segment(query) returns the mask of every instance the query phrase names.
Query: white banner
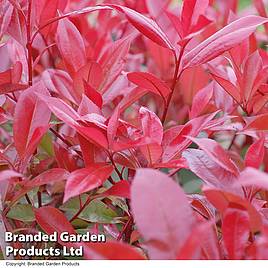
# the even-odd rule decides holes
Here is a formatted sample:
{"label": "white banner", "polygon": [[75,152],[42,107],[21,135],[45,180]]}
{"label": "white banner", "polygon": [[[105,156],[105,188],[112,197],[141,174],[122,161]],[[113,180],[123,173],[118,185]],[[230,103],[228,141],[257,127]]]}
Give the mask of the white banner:
{"label": "white banner", "polygon": [[31,267],[35,268],[40,267],[67,267],[69,268],[74,267],[87,268],[91,267],[96,268],[132,268],[137,267],[141,268],[145,267],[156,268],[176,268],[180,267],[185,268],[223,268],[232,268],[263,267],[267,267],[268,261],[150,261],[90,261],[64,261],[60,260],[50,261],[0,261],[0,267],[10,267]]}

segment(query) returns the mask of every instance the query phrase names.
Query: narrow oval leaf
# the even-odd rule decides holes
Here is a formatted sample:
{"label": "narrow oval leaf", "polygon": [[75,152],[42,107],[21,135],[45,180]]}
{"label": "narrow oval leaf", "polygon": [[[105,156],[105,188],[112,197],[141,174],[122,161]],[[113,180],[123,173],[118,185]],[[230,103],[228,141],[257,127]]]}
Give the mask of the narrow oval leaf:
{"label": "narrow oval leaf", "polygon": [[209,202],[223,215],[225,215],[224,214],[228,208],[233,208],[240,209],[243,211],[247,211],[247,212],[249,216],[250,228],[253,233],[258,232],[261,230],[263,225],[261,216],[260,214],[252,204],[246,199],[237,195],[235,195],[229,192],[224,191],[217,189],[205,188],[204,186],[203,191],[204,193]]}
{"label": "narrow oval leaf", "polygon": [[56,39],[57,45],[64,60],[66,67],[71,75],[78,71],[81,67],[85,65],[86,55],[85,51],[85,47],[83,39],[78,30],[72,22],[71,22],[67,18],[60,20],[58,25]]}
{"label": "narrow oval leaf", "polygon": [[225,150],[215,141],[211,139],[203,138],[199,139],[195,138],[190,138],[193,142],[197,144],[203,151],[207,153],[209,157],[223,168],[232,173],[237,175],[238,173],[238,169],[236,166],[227,154]]}
{"label": "narrow oval leaf", "polygon": [[209,85],[202,89],[197,92],[193,99],[192,108],[191,106],[190,117],[191,119],[196,117],[200,115],[204,110],[210,101],[213,95],[213,88],[214,88],[212,83],[209,84]]}
{"label": "narrow oval leaf", "polygon": [[14,203],[15,203],[22,197],[27,193],[36,187],[43,186],[41,185],[51,184],[60,181],[66,180],[69,174],[67,170],[59,168],[53,168],[51,169],[46,171],[40,174],[31,180],[25,180],[20,183],[20,185],[22,188],[18,191],[16,193],[12,199],[9,205],[10,208]]}
{"label": "narrow oval leaf", "polygon": [[268,176],[266,173],[256,169],[252,167],[247,167],[246,169],[241,172],[238,180],[236,184],[234,185],[239,186],[253,186],[257,188],[258,189],[263,189],[268,191]]}
{"label": "narrow oval leaf", "polygon": [[200,178],[209,186],[213,186],[222,189],[228,190],[232,184],[236,181],[236,176],[231,172],[223,168],[217,163],[210,158],[204,151],[195,149],[188,149],[183,152],[182,156],[186,159],[190,170],[194,173]]}
{"label": "narrow oval leaf", "polygon": [[71,173],[67,180],[65,188],[64,201],[65,202],[72,197],[76,196],[94,189],[102,185],[105,180],[110,176],[113,171],[113,167],[109,165],[104,164],[96,164],[91,166],[86,167],[88,168],[79,169]]}
{"label": "narrow oval leaf", "polygon": [[[35,212],[35,218],[37,222],[44,231],[48,234],[52,234],[56,231],[59,235],[62,231],[66,231],[70,234],[74,234],[76,233],[73,227],[62,212],[56,208],[50,206],[47,206],[36,209],[34,212]],[[62,243],[64,242],[60,241],[58,242]]]}
{"label": "narrow oval leaf", "polygon": [[265,150],[264,143],[265,145],[265,137],[263,134],[263,136],[252,144],[249,148],[245,157],[245,165],[248,167],[252,167],[258,169],[262,163],[264,158]]}
{"label": "narrow oval leaf", "polygon": [[245,249],[247,246],[247,242],[249,238],[250,228],[249,218],[246,212],[240,210],[234,209],[228,209],[225,214],[223,219],[222,226],[222,230],[223,240],[228,253],[230,259],[240,259],[246,254]]}
{"label": "narrow oval leaf", "polygon": [[115,184],[110,188],[108,190],[101,194],[103,196],[115,196],[119,197],[126,198],[130,199],[130,185],[128,181],[124,180],[122,181],[120,181]]}
{"label": "narrow oval leaf", "polygon": [[49,127],[49,122],[51,113],[46,104],[41,100],[37,97],[36,93],[40,93],[44,95],[49,95],[48,91],[42,82],[40,82],[24,91],[20,96],[15,108],[14,119],[14,131],[13,129],[15,146],[18,153],[22,159],[29,157],[35,150],[42,137],[45,133]]}
{"label": "narrow oval leaf", "polygon": [[251,15],[249,16],[243,17],[231,23],[220,30],[208,38],[200,44],[194,48],[185,55],[183,59],[183,68],[189,68],[201,64],[205,63],[213,59],[241,42],[248,37],[255,31],[257,27],[267,22],[268,22],[267,18]]}
{"label": "narrow oval leaf", "polygon": [[131,187],[131,205],[135,221],[140,232],[144,238],[151,259],[176,259],[176,253],[185,241],[191,230],[194,221],[191,208],[188,203],[187,198],[180,186],[173,181],[173,180],[163,173],[152,169],[138,169]]}
{"label": "narrow oval leaf", "polygon": [[[83,246],[85,259],[97,259],[95,260],[105,259],[109,260],[114,259],[145,259],[138,252],[134,247],[114,241],[115,242],[97,243],[71,242],[64,242],[59,239],[58,242],[63,245],[69,247],[76,247]],[[73,227],[63,213],[59,210],[55,208],[50,206],[46,206],[35,210],[35,217],[37,222],[40,226],[47,234],[52,234],[54,231],[60,234],[63,232],[67,232],[76,235],[76,233]]]}
{"label": "narrow oval leaf", "polygon": [[[97,89],[102,93],[106,92],[122,71],[125,64],[125,59],[129,51],[130,47],[130,45],[134,37],[133,35],[130,35],[126,37],[118,40],[112,43],[107,46],[104,52],[101,56],[98,61],[99,64],[102,69],[102,79],[99,84]],[[96,76],[94,78],[96,81]]]}
{"label": "narrow oval leaf", "polygon": [[167,84],[166,84],[161,80],[152,74],[144,72],[132,72],[127,74],[128,80],[140,87],[142,87],[150,91],[159,95],[163,98],[164,102],[166,103],[168,97],[171,92],[171,91]]}
{"label": "narrow oval leaf", "polygon": [[245,130],[249,130],[264,131],[268,130],[268,114],[266,113],[262,114],[257,116],[252,120],[250,122],[245,128]]}
{"label": "narrow oval leaf", "polygon": [[173,46],[166,35],[162,30],[157,24],[156,22],[149,18],[145,16],[130,8],[118,5],[114,5],[110,4],[111,5],[106,5],[121,12],[125,14],[129,22],[139,31],[148,38],[152,40],[154,42],[163,47],[168,48],[172,50],[174,50]]}

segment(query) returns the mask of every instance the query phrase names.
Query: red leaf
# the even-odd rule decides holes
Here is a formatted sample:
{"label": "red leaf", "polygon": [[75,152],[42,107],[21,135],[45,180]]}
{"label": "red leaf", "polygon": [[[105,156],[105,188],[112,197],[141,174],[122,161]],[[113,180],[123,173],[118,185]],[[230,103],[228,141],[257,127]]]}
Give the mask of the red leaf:
{"label": "red leaf", "polygon": [[[190,232],[194,221],[191,209],[188,203],[186,196],[181,188],[170,178],[166,175],[158,171],[150,169],[138,169],[132,184],[131,191],[131,202],[134,219],[140,232],[144,238],[148,249],[149,255],[151,259],[175,259],[176,257],[177,250],[182,246]],[[178,206],[174,206],[174,204],[179,204]]]}
{"label": "red leaf", "polygon": [[[81,242],[64,242],[59,239],[58,242],[63,245],[69,247],[77,247],[82,246],[84,250],[84,259],[106,259],[110,260],[123,259],[144,259],[134,248],[126,244],[119,243],[115,241],[114,242],[98,243],[94,244]],[[76,234],[75,230],[63,213],[59,210],[53,207],[47,206],[35,210],[35,216],[37,222],[40,226],[47,234],[51,234],[55,232],[59,234],[63,232],[67,232],[70,234]]]}
{"label": "red leaf", "polygon": [[198,145],[208,156],[220,166],[226,170],[236,175],[238,174],[238,169],[226,152],[217,142],[211,139],[204,138],[200,139],[192,138],[189,137],[192,141]]}
{"label": "red leaf", "polygon": [[17,91],[19,90],[26,89],[28,86],[24,84],[19,83],[21,79],[22,73],[22,66],[21,62],[16,62],[13,66],[12,68],[0,73],[0,94],[5,94],[11,92]]}
{"label": "red leaf", "polygon": [[262,219],[260,214],[252,204],[247,200],[241,197],[228,192],[223,191],[216,189],[214,189],[204,188],[203,191],[206,197],[211,204],[222,214],[224,214],[228,208],[231,208],[240,209],[243,211],[247,211],[248,215],[249,215],[250,227],[253,233],[258,232],[262,229]]}
{"label": "red leaf", "polygon": [[[59,235],[60,234],[64,231],[68,232],[70,234],[76,234],[76,233],[73,227],[62,212],[59,210],[55,208],[50,206],[45,206],[47,207],[42,207],[35,210],[35,217],[37,222],[44,231],[48,234],[52,234],[56,231]],[[59,243],[66,245],[66,242],[59,240]]]}
{"label": "red leaf", "polygon": [[204,110],[210,101],[213,95],[213,90],[214,88],[212,83],[209,84],[209,85],[202,89],[198,91],[196,95],[194,97],[190,113],[190,117],[191,119],[196,117],[200,115]]}
{"label": "red leaf", "polygon": [[206,255],[206,259],[212,260],[215,259],[219,259],[219,247],[216,234],[215,229],[211,222],[202,222],[195,226],[192,231],[186,242],[185,242],[183,246],[180,250],[177,255],[177,259],[182,260],[198,260],[203,259],[201,255]]}
{"label": "red leaf", "polygon": [[86,55],[85,50],[85,46],[83,40],[78,30],[72,22],[66,18],[61,20],[60,20],[58,25],[56,42],[62,56],[66,65],[66,67],[71,75],[78,71],[81,67],[85,65]]}
{"label": "red leaf", "polygon": [[97,259],[116,260],[144,260],[145,258],[139,253],[137,249],[127,244],[114,241],[109,241],[103,244],[92,244],[91,248],[96,252],[91,254],[93,259]]}
{"label": "red leaf", "polygon": [[44,101],[51,111],[61,120],[70,126],[74,127],[78,125],[77,121],[81,119],[80,115],[70,106],[65,103],[65,102],[58,98],[41,95],[38,95],[39,98]]}
{"label": "red leaf", "polygon": [[163,135],[163,127],[161,122],[157,115],[152,112],[146,108],[145,107],[141,107],[139,111],[139,114],[141,122],[141,128],[143,132],[143,139],[142,143],[151,144],[156,143],[160,145],[162,141]]}
{"label": "red leaf", "polygon": [[[41,12],[39,21],[39,25],[43,25],[44,24],[48,21],[56,16],[56,13],[58,8],[58,4],[59,0],[45,0],[44,3],[43,8]],[[49,26],[43,29],[42,30],[41,32],[44,37],[45,37],[49,34],[52,25],[49,25]]]}
{"label": "red leaf", "polygon": [[98,127],[94,124],[92,123],[88,123],[87,126],[76,126],[75,129],[85,138],[89,141],[93,143],[93,144],[105,149],[108,149],[109,146],[108,145],[107,135],[106,131]]}
{"label": "red leaf", "polygon": [[37,97],[35,93],[49,94],[44,84],[40,82],[29,88],[23,92],[20,96],[15,109],[14,118],[14,140],[16,149],[21,158],[21,159],[29,157],[33,153],[41,139],[49,127],[50,112],[45,103]]}
{"label": "red leaf", "polygon": [[243,17],[231,23],[220,30],[195,47],[183,57],[183,68],[189,68],[201,64],[205,63],[213,59],[241,42],[252,34],[256,29],[256,28],[264,23],[268,22],[268,19],[257,16],[249,16]]}
{"label": "red leaf", "polygon": [[90,97],[87,93],[87,87],[92,88],[92,90],[97,90],[99,87],[103,79],[103,70],[100,64],[96,62],[92,61],[91,61],[81,68],[76,72],[73,78],[73,87],[75,92],[76,98],[80,103],[82,96],[83,93],[87,95],[90,99],[100,107],[101,107],[100,103],[97,100],[97,103],[92,99]]}
{"label": "red leaf", "polygon": [[67,180],[65,188],[64,201],[62,202],[65,202],[71,198],[72,197],[76,196],[94,189],[102,185],[105,180],[110,176],[113,171],[113,167],[109,165],[105,164],[94,164],[94,165],[84,168],[76,170],[70,174],[70,175]]}
{"label": "red leaf", "polygon": [[254,89],[254,85],[259,73],[261,72],[263,66],[262,64],[262,60],[260,56],[258,51],[256,51],[248,57],[245,63],[243,75],[242,86],[241,85],[243,97],[243,99],[245,99],[247,103],[251,97],[252,99],[252,97],[258,88]]}
{"label": "red leaf", "polygon": [[92,113],[101,114],[101,111],[99,107],[85,95],[83,94],[81,102],[78,109],[78,113],[82,116],[85,115]]}
{"label": "red leaf", "polygon": [[80,134],[85,138],[96,145],[104,148],[108,148],[108,142],[106,132],[103,128],[99,127],[99,123],[95,120],[84,122],[79,114],[70,106],[60,99],[52,97],[48,97],[43,95],[39,95],[39,98],[45,101],[50,110],[60,119],[68,125],[76,130]]}
{"label": "red leaf", "polygon": [[211,74],[213,78],[228,94],[238,103],[240,103],[241,99],[240,93],[238,88],[231,82],[230,81],[225,79],[221,77],[216,75],[217,74]]}
{"label": "red leaf", "polygon": [[73,89],[71,76],[69,76],[67,72],[57,69],[48,69],[42,73],[42,79],[49,90],[50,91],[57,94],[57,95],[63,99],[66,99],[76,104],[78,104],[77,103],[75,99],[75,93]]}
{"label": "red leaf", "polygon": [[226,213],[225,213],[222,225],[222,230],[223,240],[228,253],[230,259],[241,259],[246,254],[245,249],[246,249],[250,231],[250,227],[248,215],[244,212],[240,210],[234,209],[227,209]]}
{"label": "red leaf", "polygon": [[264,157],[265,150],[264,146],[265,142],[265,138],[263,135],[262,137],[253,143],[249,148],[245,157],[245,165],[248,167],[259,168],[263,161]]}
{"label": "red leaf", "polygon": [[[181,22],[183,31],[183,35],[184,37],[191,33],[192,32],[197,31],[201,28],[207,25],[210,21],[206,20],[207,23],[201,23],[204,19],[204,15],[207,9],[209,4],[209,0],[187,0],[183,2],[181,14]],[[194,26],[198,26],[198,28],[196,27]]]}
{"label": "red leaf", "polygon": [[138,86],[146,89],[161,96],[163,99],[166,104],[166,102],[168,97],[171,92],[171,91],[167,84],[152,74],[143,72],[132,72],[127,74],[127,76],[129,80],[130,81]]}
{"label": "red leaf", "polygon": [[161,144],[163,136],[163,127],[161,122],[159,118],[152,112],[144,107],[141,107],[139,111],[143,134],[143,136],[140,142],[141,145],[140,148],[141,151],[146,158],[149,163],[150,167],[151,166],[159,160],[162,154],[162,149]]}
{"label": "red leaf", "polygon": [[17,191],[15,195],[12,199],[9,205],[10,207],[27,193],[36,187],[39,187],[43,185],[50,184],[60,181],[66,180],[69,174],[67,170],[59,168],[53,168],[51,169],[46,171],[42,173],[34,178],[30,180],[28,179],[21,182],[20,184],[22,188],[18,191]]}
{"label": "red leaf", "polygon": [[120,110],[119,106],[117,106],[112,116],[110,117],[107,128],[107,136],[109,143],[109,147],[112,149],[114,149],[115,146],[114,146],[116,142],[115,139],[119,123]]}
{"label": "red leaf", "polygon": [[102,95],[92,87],[85,82],[84,83],[85,95],[96,105],[101,109],[102,109],[103,102]]}
{"label": "red leaf", "polygon": [[257,117],[251,118],[250,123],[246,126],[245,130],[250,130],[263,131],[268,130],[268,115],[267,113],[256,116]]}
{"label": "red leaf", "polygon": [[110,188],[106,191],[101,194],[101,196],[115,196],[119,197],[126,198],[130,199],[130,185],[128,181],[124,180],[122,181],[120,181],[115,184]]}
{"label": "red leaf", "polygon": [[148,144],[140,147],[140,149],[142,153],[145,157],[148,162],[150,167],[155,166],[154,164],[158,163],[157,162],[161,157],[163,152],[162,147],[162,146],[157,143],[153,143],[155,144]]}
{"label": "red leaf", "polygon": [[178,126],[168,129],[164,134],[163,141],[162,143],[164,151],[162,156],[163,162],[167,162],[177,155],[178,155],[191,144],[191,140],[187,138],[187,136],[191,136],[193,137],[198,135],[208,124],[215,116],[218,112],[216,112],[209,115],[206,115],[195,118],[189,121],[184,125],[182,126]]}
{"label": "red leaf", "polygon": [[24,181],[22,184],[23,187],[27,187],[33,188],[48,184],[53,183],[59,181],[66,180],[69,174],[70,173],[66,170],[61,168],[52,168],[42,173],[33,179],[31,180]]}
{"label": "red leaf", "polygon": [[151,19],[150,19],[134,10],[130,9],[130,8],[118,5],[112,5],[110,4],[106,6],[108,6],[121,12],[125,14],[129,22],[139,31],[148,38],[152,40],[154,42],[163,47],[168,48],[172,50],[174,50],[174,48],[168,38],[162,30],[157,24],[156,22]]}

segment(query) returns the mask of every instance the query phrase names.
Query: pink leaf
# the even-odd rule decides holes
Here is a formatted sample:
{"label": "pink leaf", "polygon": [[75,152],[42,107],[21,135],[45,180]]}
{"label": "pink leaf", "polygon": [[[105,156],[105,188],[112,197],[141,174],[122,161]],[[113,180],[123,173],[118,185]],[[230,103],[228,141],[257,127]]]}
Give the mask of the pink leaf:
{"label": "pink leaf", "polygon": [[213,59],[241,42],[249,36],[255,31],[257,27],[267,22],[268,22],[268,19],[257,16],[252,15],[243,17],[231,23],[220,30],[208,38],[200,44],[194,48],[185,55],[183,59],[183,68],[189,68],[201,64],[205,63]]}
{"label": "pink leaf", "polygon": [[3,181],[8,180],[13,177],[23,177],[22,174],[19,173],[12,170],[3,170],[5,171],[1,171],[0,174],[0,181]]}
{"label": "pink leaf", "polygon": [[56,42],[57,40],[57,45],[63,58],[67,68],[71,75],[78,71],[81,67],[85,65],[86,55],[84,42],[78,30],[72,22],[66,18],[61,20],[60,19],[57,30],[57,35]]}
{"label": "pink leaf", "polygon": [[131,189],[132,210],[134,215],[134,219],[138,228],[145,240],[148,250],[150,258],[155,259],[175,259],[178,249],[182,246],[190,232],[194,221],[191,209],[188,203],[186,196],[181,188],[170,178],[166,175],[158,171],[150,169],[138,169],[135,176]]}
{"label": "pink leaf", "polygon": [[[102,93],[106,92],[109,87],[116,79],[122,71],[123,68],[125,64],[125,59],[129,51],[131,41],[132,41],[134,37],[133,35],[130,35],[126,37],[108,45],[98,61],[99,64],[102,69],[102,79],[97,89]],[[95,79],[98,77],[96,76],[93,78]]]}
{"label": "pink leaf", "polygon": [[222,167],[207,155],[204,151],[193,149],[188,149],[183,152],[182,156],[187,159],[187,162],[190,170],[203,180],[207,185],[216,187],[222,189],[228,190],[232,184],[236,181],[236,178],[232,172],[230,172]]}
{"label": "pink leaf", "polygon": [[190,138],[193,142],[197,144],[208,156],[220,166],[226,170],[236,175],[238,174],[238,169],[226,152],[217,142],[211,139],[203,138],[199,139],[195,138]]}
{"label": "pink leaf", "polygon": [[245,186],[253,186],[257,188],[268,190],[268,175],[265,173],[261,171],[251,167],[247,167],[246,169],[242,171],[236,184],[238,187],[238,185]]}

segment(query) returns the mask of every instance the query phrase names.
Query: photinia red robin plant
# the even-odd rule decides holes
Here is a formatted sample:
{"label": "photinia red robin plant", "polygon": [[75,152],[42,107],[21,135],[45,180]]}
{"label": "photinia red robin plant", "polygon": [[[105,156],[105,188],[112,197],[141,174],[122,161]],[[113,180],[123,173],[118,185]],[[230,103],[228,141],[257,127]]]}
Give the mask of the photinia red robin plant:
{"label": "photinia red robin plant", "polygon": [[[256,0],[245,6],[245,1],[197,0],[172,1],[168,0],[86,0],[0,0],[0,190],[1,204],[0,231],[25,234],[63,232],[104,234],[107,239],[106,243],[65,242],[60,239],[53,247],[84,247],[84,259],[267,259],[268,253],[268,61],[267,47],[268,33],[267,0]],[[0,243],[3,256],[7,243],[1,235]],[[28,244],[16,241],[12,247],[23,248]],[[40,243],[38,247],[45,248],[47,243]]]}

